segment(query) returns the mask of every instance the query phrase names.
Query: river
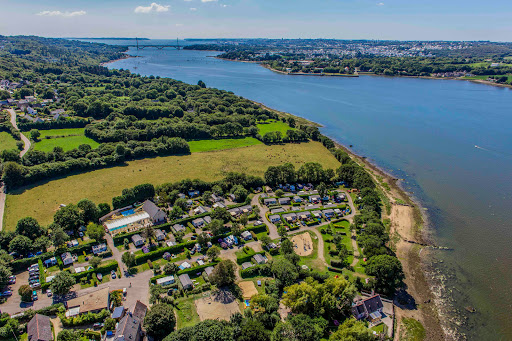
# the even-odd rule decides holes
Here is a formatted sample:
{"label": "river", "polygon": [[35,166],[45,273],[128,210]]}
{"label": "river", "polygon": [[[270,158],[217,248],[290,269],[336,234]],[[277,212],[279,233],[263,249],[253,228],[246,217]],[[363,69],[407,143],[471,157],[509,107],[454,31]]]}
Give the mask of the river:
{"label": "river", "polygon": [[[512,340],[512,326],[509,322],[512,309],[512,128],[512,90],[462,81],[362,76],[358,78],[295,76],[277,74],[256,64],[227,61],[212,58],[217,52],[145,49],[129,53],[138,57],[109,63],[109,68],[124,68],[136,73],[169,77],[194,84],[203,79],[207,86],[228,90],[281,111],[288,112],[322,124],[321,132],[350,148],[356,153],[367,157],[383,169],[404,180],[402,184],[425,207],[437,244],[453,248],[453,251],[435,251],[429,259],[436,285],[435,292],[443,299],[442,318],[446,327],[475,340]],[[465,310],[469,306],[476,308],[475,314]]]}

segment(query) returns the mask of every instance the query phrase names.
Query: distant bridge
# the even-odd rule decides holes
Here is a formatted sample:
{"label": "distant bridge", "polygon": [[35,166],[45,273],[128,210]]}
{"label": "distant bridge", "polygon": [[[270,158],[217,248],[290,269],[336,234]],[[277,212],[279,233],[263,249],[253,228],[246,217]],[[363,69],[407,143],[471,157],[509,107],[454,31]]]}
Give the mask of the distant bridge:
{"label": "distant bridge", "polygon": [[161,50],[165,48],[175,48],[179,50],[182,49],[182,46],[176,45],[141,45],[137,44],[139,45],[125,45],[128,47],[133,47],[139,49],[137,50],[141,50],[147,48],[155,48]]}
{"label": "distant bridge", "polygon": [[177,37],[176,41],[176,45],[143,45],[139,44],[138,39],[137,37],[136,39],[136,45],[127,45],[127,47],[134,47],[138,50],[141,50],[147,48],[155,48],[161,50],[165,48],[175,48],[178,50],[182,49],[183,48],[179,45],[179,41]]}

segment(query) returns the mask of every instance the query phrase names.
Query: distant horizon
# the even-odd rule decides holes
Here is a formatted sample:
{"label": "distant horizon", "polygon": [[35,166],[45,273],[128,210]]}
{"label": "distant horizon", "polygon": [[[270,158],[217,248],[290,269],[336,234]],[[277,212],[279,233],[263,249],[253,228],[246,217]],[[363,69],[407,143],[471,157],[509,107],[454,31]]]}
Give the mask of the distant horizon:
{"label": "distant horizon", "polygon": [[72,1],[54,0],[41,1],[26,0],[22,1],[3,1],[2,6],[2,19],[0,23],[0,33],[7,35],[35,35],[53,37],[71,36],[76,37],[127,37],[144,36],[153,39],[164,39],[168,36],[187,36],[191,38],[206,38],[267,37],[271,39],[312,39],[322,36],[326,39],[420,41],[479,41],[510,42],[512,35],[512,1],[496,0],[488,3],[472,0],[432,0],[428,2],[401,0],[325,0],[313,3],[305,0],[112,0],[105,1],[91,0],[76,0]]}

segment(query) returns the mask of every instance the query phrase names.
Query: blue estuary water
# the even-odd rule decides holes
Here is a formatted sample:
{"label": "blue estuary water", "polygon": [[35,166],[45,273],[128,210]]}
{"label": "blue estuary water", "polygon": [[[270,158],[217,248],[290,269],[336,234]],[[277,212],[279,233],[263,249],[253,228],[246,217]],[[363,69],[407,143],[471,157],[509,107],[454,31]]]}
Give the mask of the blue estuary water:
{"label": "blue estuary water", "polygon": [[[136,73],[169,77],[194,84],[203,79],[207,86],[228,90],[281,111],[288,112],[322,124],[322,132],[346,146],[353,145],[351,149],[397,177],[404,179],[403,186],[415,196],[427,210],[429,220],[437,243],[455,249],[452,251],[435,251],[429,261],[433,266],[434,290],[444,303],[442,309],[442,319],[446,326],[465,334],[469,340],[512,340],[512,288],[512,93],[510,89],[459,81],[363,76],[358,78],[290,76],[275,73],[256,64],[226,61],[212,58],[217,52],[146,49],[128,52],[139,57],[122,60],[110,64],[109,68],[124,68]],[[476,307],[476,313],[465,311],[466,306]],[[459,327],[456,321],[463,321]]]}

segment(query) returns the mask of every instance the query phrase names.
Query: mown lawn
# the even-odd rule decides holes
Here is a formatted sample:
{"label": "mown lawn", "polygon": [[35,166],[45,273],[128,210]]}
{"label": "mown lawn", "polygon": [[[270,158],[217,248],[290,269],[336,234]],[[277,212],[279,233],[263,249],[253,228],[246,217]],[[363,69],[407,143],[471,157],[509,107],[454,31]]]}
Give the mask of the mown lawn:
{"label": "mown lawn", "polygon": [[5,132],[0,132],[0,152],[4,151],[2,150],[18,149],[16,145],[16,141],[9,133]]}
{"label": "mown lawn", "polygon": [[[41,134],[40,140],[34,144],[34,149],[46,152],[51,152],[54,148],[58,146],[62,147],[64,151],[72,150],[72,149],[76,148],[82,144],[89,144],[93,149],[98,147],[99,143],[85,136],[84,135],[84,128],[72,128],[68,129],[62,129],[40,130]],[[53,137],[48,139],[47,137]]]}
{"label": "mown lawn", "polygon": [[201,296],[196,295],[185,299],[177,300],[176,311],[178,317],[177,320],[177,328],[180,329],[188,326],[192,326],[200,322],[199,316],[198,316],[194,301]]}
{"label": "mown lawn", "polygon": [[188,141],[189,146],[192,153],[219,150],[231,149],[235,148],[246,147],[255,145],[262,144],[262,142],[252,137],[246,137],[244,138],[225,139],[211,140],[200,140]]}
{"label": "mown lawn", "polygon": [[83,198],[88,198],[98,204],[103,202],[110,203],[113,197],[121,194],[122,190],[139,184],[148,183],[156,185],[169,182],[175,182],[186,178],[210,181],[222,178],[230,171],[262,176],[267,168],[272,165],[278,165],[289,162],[297,168],[307,162],[319,162],[326,168],[339,168],[339,163],[325,147],[320,142],[307,142],[309,143],[274,145],[269,146],[262,144],[241,148],[200,153],[183,156],[174,156],[151,158],[127,162],[126,166],[107,168],[70,176],[16,190],[7,195],[4,219],[4,229],[13,230],[17,221],[21,218],[31,216],[37,219],[40,223],[45,225],[51,223],[54,214],[60,204],[76,203]]}
{"label": "mown lawn", "polygon": [[268,132],[279,131],[281,132],[283,136],[285,136],[287,131],[293,129],[286,123],[279,121],[275,121],[275,122],[259,124],[256,125],[259,131],[259,134],[263,136],[264,134]]}

